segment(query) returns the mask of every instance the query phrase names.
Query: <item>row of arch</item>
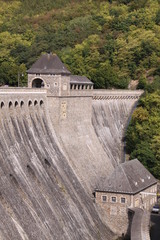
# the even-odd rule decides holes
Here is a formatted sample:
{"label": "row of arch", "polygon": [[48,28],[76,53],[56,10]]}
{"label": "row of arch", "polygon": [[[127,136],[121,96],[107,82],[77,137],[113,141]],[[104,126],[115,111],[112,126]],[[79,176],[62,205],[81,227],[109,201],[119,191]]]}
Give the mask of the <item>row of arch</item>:
{"label": "row of arch", "polygon": [[70,84],[70,89],[73,90],[92,90],[93,89],[93,85],[89,84]]}
{"label": "row of arch", "polygon": [[0,103],[0,107],[1,109],[8,105],[8,109],[9,108],[17,107],[21,107],[21,108],[25,106],[23,105],[27,105],[28,107],[34,106],[38,106],[38,105],[42,107],[44,105],[44,101],[43,100],[37,101],[39,100],[33,100],[35,101],[29,100],[27,103],[27,104],[22,100],[19,102],[16,100],[17,101],[12,102],[14,101],[10,101],[8,102],[10,103],[6,104],[2,101]]}
{"label": "row of arch", "polygon": [[134,96],[134,95],[129,96],[131,95],[126,96],[128,95],[125,96],[121,95],[123,96],[119,95],[121,96],[117,96],[113,95],[115,96],[93,96],[93,99],[96,100],[100,100],[115,99],[139,99],[139,96],[135,96],[137,95]]}

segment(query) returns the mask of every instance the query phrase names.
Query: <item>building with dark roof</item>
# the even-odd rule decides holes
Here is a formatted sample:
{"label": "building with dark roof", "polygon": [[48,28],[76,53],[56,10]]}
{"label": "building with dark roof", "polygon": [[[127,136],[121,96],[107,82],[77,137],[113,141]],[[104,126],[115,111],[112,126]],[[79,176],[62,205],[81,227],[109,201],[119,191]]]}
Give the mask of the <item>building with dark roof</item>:
{"label": "building with dark roof", "polygon": [[43,54],[31,67],[27,72],[28,74],[28,87],[33,88],[39,88],[43,87],[47,89],[49,95],[60,96],[84,96],[90,96],[93,89],[93,84],[87,77],[83,76],[71,75],[71,73],[67,68],[62,62],[59,57],[55,54],[49,53],[51,54]]}
{"label": "building with dark roof", "polygon": [[100,182],[97,190],[103,191],[120,193],[131,194],[135,194],[157,183],[157,181],[149,171],[136,159],[130,161],[128,161],[121,164],[117,166],[113,172],[108,179],[104,179],[106,180]]}
{"label": "building with dark roof", "polygon": [[136,159],[128,161],[117,166],[111,175],[107,179],[103,179],[98,183],[95,191],[95,195],[96,203],[102,207],[107,213],[108,219],[108,224],[113,228],[117,230],[117,233],[126,233],[129,223],[128,210],[134,208],[140,208],[150,210],[153,205],[157,200],[157,181],[149,171]]}

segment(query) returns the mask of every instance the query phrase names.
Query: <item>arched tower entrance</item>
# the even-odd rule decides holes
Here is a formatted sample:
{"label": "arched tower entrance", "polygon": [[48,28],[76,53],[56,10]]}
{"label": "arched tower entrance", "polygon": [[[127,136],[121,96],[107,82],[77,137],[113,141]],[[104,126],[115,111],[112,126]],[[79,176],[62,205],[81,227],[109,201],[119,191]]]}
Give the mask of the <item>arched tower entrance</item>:
{"label": "arched tower entrance", "polygon": [[42,79],[38,78],[37,78],[33,80],[32,83],[32,88],[40,88],[44,87],[44,81]]}

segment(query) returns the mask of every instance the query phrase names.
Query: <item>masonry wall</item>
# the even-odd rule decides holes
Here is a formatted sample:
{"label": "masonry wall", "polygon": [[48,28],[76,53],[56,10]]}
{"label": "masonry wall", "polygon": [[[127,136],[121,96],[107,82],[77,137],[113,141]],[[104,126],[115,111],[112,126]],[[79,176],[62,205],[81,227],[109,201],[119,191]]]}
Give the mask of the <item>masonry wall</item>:
{"label": "masonry wall", "polygon": [[[104,210],[104,214],[106,214],[107,221],[107,225],[117,234],[120,236],[124,233],[125,234],[130,232],[130,220],[129,216],[130,216],[128,213],[129,209],[136,209],[140,208],[146,210],[150,212],[152,206],[156,203],[157,199],[157,198],[154,194],[158,193],[157,192],[157,184],[153,184],[155,185],[149,187],[141,192],[145,193],[147,194],[143,194],[139,193],[133,195],[129,194],[112,193],[106,192],[96,192],[95,195],[95,200],[98,205],[99,206]],[[122,203],[121,199],[123,198],[124,199],[125,197],[125,203]],[[114,203],[111,198],[115,198],[116,200]],[[147,193],[153,193],[153,195],[148,195]]]}
{"label": "masonry wall", "polygon": [[[157,184],[156,184],[152,186],[151,186],[148,188],[142,191],[143,192],[142,194],[138,193],[133,196],[133,203],[132,207],[134,208],[135,207],[139,207],[144,209],[150,211],[151,207],[157,202],[157,196],[154,194],[157,194]],[[151,195],[147,194],[147,193],[151,193]],[[153,192],[153,196],[152,194]],[[145,193],[146,192],[146,195]]]}
{"label": "masonry wall", "polygon": [[[12,88],[0,90],[0,103],[1,109],[0,113],[1,117],[0,145],[1,149],[0,154],[1,167],[0,171],[1,175],[0,204],[0,219],[1,225],[4,230],[1,234],[2,239],[9,239],[9,234],[3,225],[3,221],[12,234],[13,238],[18,240],[26,236],[30,239],[38,238],[49,239],[67,239],[97,239],[100,234],[102,239],[113,239],[112,234],[106,226],[102,222],[95,207],[91,198],[91,194],[100,178],[108,177],[114,168],[112,160],[108,157],[106,152],[98,139],[91,121],[92,111],[92,96],[82,96],[84,92],[79,96],[79,92],[75,92],[70,98],[60,84],[58,90],[60,97],[56,97],[56,92],[45,89],[34,89],[24,88],[18,89]],[[110,209],[112,214],[109,220],[114,220],[116,211],[120,212],[120,216],[125,220],[124,206]],[[119,228],[119,222],[116,230],[112,224],[112,221],[108,221],[109,226],[118,234]]]}
{"label": "masonry wall", "polygon": [[126,128],[129,122],[133,109],[135,108],[139,98],[143,92],[143,91],[118,90],[93,90],[92,117],[92,123],[98,138],[106,153],[109,159],[111,159],[114,165],[115,166],[122,162],[124,162],[125,158],[125,134]]}
{"label": "masonry wall", "polygon": [[63,147],[65,153],[70,160],[69,164],[73,167],[79,176],[81,181],[88,190],[90,195],[95,186],[100,176],[105,176],[110,173],[113,169],[112,163],[107,157],[95,133],[91,122],[92,110],[92,97],[87,97],[75,96],[73,97],[54,98],[48,97],[49,114],[54,128],[57,134],[59,141]]}
{"label": "masonry wall", "polygon": [[[131,203],[131,195],[124,194],[120,194],[101,192],[96,192],[96,202],[105,212],[107,220],[107,224],[114,232],[120,236],[123,234],[125,235],[127,233],[129,224],[128,213],[128,207],[130,207]],[[121,198],[125,198],[126,203],[121,203]],[[116,202],[112,202],[112,197],[116,197]],[[103,196],[106,196],[107,198],[106,202],[103,201]]]}
{"label": "masonry wall", "polygon": [[[99,239],[106,240],[111,240],[114,236],[107,226],[102,222],[98,212],[90,196],[82,184],[79,173],[70,164],[71,159],[67,158],[63,153],[65,152],[64,146],[59,143],[48,113],[49,106],[46,99],[47,95],[45,89],[10,89],[0,89],[0,239],[11,240],[9,239],[23,240],[21,239],[32,240],[38,239],[49,240],[57,239],[66,240],[85,239],[95,240]],[[57,113],[53,111],[53,119]],[[76,147],[76,139],[74,141]]]}
{"label": "masonry wall", "polygon": [[44,89],[37,89],[19,88],[7,88],[5,89],[1,88],[0,91],[0,105],[1,109],[6,110],[6,112],[13,109],[18,109],[20,108],[24,110],[28,110],[28,107],[42,105],[45,103],[46,105],[47,101],[46,90]]}
{"label": "masonry wall", "polygon": [[48,96],[69,96],[70,94],[70,78],[69,76],[65,76],[49,74],[48,75],[42,74],[28,74],[28,87],[31,88],[32,88],[32,84],[33,80],[38,79],[39,79],[43,80],[44,84],[44,87],[45,89],[46,87]]}

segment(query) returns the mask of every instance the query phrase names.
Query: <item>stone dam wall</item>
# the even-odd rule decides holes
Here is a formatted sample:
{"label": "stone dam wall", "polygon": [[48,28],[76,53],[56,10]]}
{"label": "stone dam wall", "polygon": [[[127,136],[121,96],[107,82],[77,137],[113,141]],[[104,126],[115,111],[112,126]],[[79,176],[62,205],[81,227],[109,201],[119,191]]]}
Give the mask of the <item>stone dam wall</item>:
{"label": "stone dam wall", "polygon": [[[62,151],[48,116],[47,108],[46,95],[42,92],[36,92],[32,93],[28,91],[28,99],[24,92],[4,92],[5,96],[0,95],[0,103],[4,103],[0,110],[0,178],[0,239],[5,240],[12,239],[25,239],[29,240],[36,239],[47,240],[52,239],[56,240],[77,239],[112,239],[113,235],[109,229],[102,223],[92,199],[87,193],[75,173],[73,168],[71,168]],[[36,99],[37,103],[33,104]],[[32,100],[32,104],[28,103]],[[13,104],[9,105],[10,101]],[[24,104],[21,105],[22,100]]]}
{"label": "stone dam wall", "polygon": [[[91,194],[96,186],[96,181],[102,177],[106,177],[113,171],[115,162],[114,156],[119,156],[119,150],[111,158],[112,150],[108,155],[107,150],[107,142],[103,145],[103,130],[100,131],[100,121],[104,119],[103,128],[109,128],[113,125],[106,126],[106,115],[110,112],[109,119],[116,110],[114,119],[120,124],[125,116],[127,121],[131,110],[137,99],[124,107],[124,113],[121,116],[121,111],[123,107],[117,107],[118,102],[111,101],[108,106],[105,100],[98,101],[90,97],[85,98],[81,96],[57,98],[52,96],[48,97],[45,89],[9,89],[0,89],[0,203],[0,239],[5,240],[11,239],[36,240],[48,240],[52,239],[56,240],[77,240],[81,239],[92,240],[113,240],[115,236],[105,223],[103,214],[97,207]],[[116,134],[123,132],[123,129],[118,129]],[[114,145],[116,149],[119,143],[119,141]],[[115,124],[110,131],[114,130]]]}
{"label": "stone dam wall", "polygon": [[124,161],[125,160],[124,151],[124,140],[126,128],[129,122],[132,113],[137,104],[139,98],[143,91],[137,90],[139,91],[121,90],[94,90],[93,96],[92,113],[92,122],[96,133],[98,137],[100,142],[104,149],[108,157],[112,162],[114,166]]}

